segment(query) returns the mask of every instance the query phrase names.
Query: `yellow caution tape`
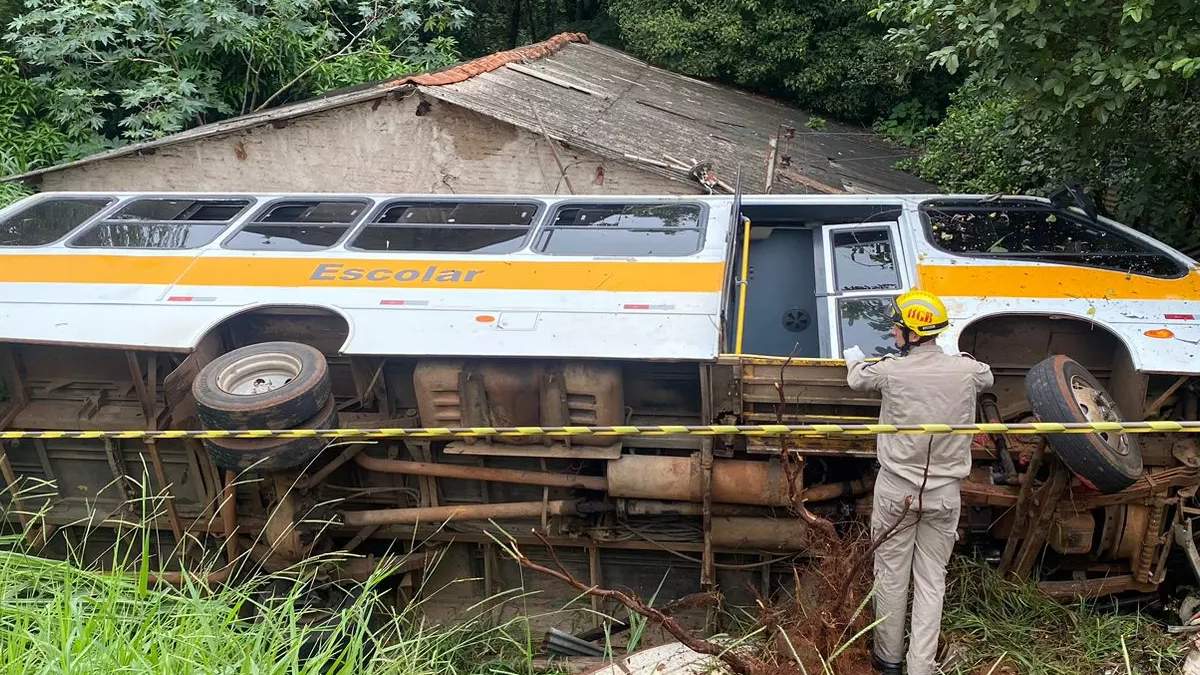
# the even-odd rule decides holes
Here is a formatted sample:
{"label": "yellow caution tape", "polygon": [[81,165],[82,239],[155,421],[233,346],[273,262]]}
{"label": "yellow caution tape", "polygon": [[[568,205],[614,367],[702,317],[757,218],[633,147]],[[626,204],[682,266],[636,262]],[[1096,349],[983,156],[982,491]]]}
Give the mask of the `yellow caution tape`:
{"label": "yellow caution tape", "polygon": [[1147,421],[1140,422],[1055,423],[1043,422],[1009,424],[987,423],[953,425],[947,424],[814,424],[609,426],[553,426],[418,428],[247,430],[186,430],[0,431],[0,440],[47,439],[121,439],[292,438],[368,439],[373,438],[462,438],[500,436],[539,436],[564,437],[585,435],[606,436],[681,436],[685,435],[802,436],[906,434],[960,435],[991,434],[1083,434],[1099,432],[1130,433],[1200,433],[1200,421]]}

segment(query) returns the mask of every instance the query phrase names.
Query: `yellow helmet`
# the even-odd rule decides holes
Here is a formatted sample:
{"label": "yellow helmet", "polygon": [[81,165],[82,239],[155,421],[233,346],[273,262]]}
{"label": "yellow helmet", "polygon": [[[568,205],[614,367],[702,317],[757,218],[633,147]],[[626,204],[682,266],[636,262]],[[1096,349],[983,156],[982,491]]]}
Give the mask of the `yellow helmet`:
{"label": "yellow helmet", "polygon": [[892,320],[895,325],[912,331],[922,337],[936,336],[945,330],[949,324],[948,312],[942,301],[935,295],[929,292],[920,290],[912,290],[895,297]]}

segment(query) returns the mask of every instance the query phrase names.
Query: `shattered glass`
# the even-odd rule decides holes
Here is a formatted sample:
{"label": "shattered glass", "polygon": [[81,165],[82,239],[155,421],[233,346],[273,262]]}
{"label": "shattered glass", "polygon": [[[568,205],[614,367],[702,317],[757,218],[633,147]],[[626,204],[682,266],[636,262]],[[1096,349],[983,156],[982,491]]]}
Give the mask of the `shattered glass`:
{"label": "shattered glass", "polygon": [[974,205],[966,206],[933,204],[924,207],[932,243],[938,248],[951,253],[1048,262],[1095,267],[1136,274],[1160,277],[1179,277],[1185,271],[1180,263],[1153,246],[1071,212],[1046,206],[1018,206],[1007,208],[1000,206]]}

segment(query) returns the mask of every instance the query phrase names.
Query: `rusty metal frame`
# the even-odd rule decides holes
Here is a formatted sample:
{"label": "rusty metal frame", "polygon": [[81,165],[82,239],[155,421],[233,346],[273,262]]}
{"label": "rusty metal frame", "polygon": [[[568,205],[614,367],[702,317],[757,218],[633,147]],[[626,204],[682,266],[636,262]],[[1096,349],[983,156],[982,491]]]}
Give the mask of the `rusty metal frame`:
{"label": "rusty metal frame", "polygon": [[1046,442],[1043,437],[1036,448],[1026,471],[1017,499],[1013,526],[1006,541],[999,567],[999,571],[1001,575],[1007,576],[1012,568],[1018,545],[1024,533],[1028,530],[1029,506],[1035,478],[1040,469],[1045,457],[1046,449]]}
{"label": "rusty metal frame", "polygon": [[[700,467],[701,485],[703,549],[700,582],[702,591],[709,591],[715,588],[716,580],[712,536],[712,480],[714,461],[712,438],[703,438],[697,459]],[[710,380],[705,366],[701,366],[700,374],[702,397],[702,411],[703,419],[711,419],[711,400],[703,394]]]}
{"label": "rusty metal frame", "polygon": [[[125,355],[130,375],[142,407],[147,430],[158,430],[157,398],[158,386],[157,370],[158,354],[150,352],[147,372],[143,373],[137,352],[126,350]],[[156,480],[165,497],[165,508],[177,548],[185,545],[184,530],[175,505],[175,497],[167,477],[164,465],[155,438],[142,438],[149,456]]]}
{"label": "rusty metal frame", "polygon": [[[430,441],[413,439],[383,441],[389,458],[370,456],[363,452],[364,444],[357,444],[327,454],[332,460],[323,463],[292,488],[302,490],[319,489],[330,475],[353,460],[356,466],[347,473],[359,475],[357,469],[387,473],[416,475],[416,479],[402,482],[410,486],[419,485],[421,501],[418,509],[385,509],[378,522],[361,526],[356,530],[340,529],[338,537],[354,535],[347,546],[357,547],[370,537],[385,538],[397,531],[404,530],[416,511],[424,511],[424,516],[446,515],[461,516],[445,509],[471,509],[473,505],[450,507],[442,504],[440,478],[464,478],[481,481],[485,497],[484,510],[495,507],[520,506],[516,511],[534,513],[533,502],[506,505],[495,501],[489,484],[493,481],[602,491],[608,486],[604,476],[555,473],[545,470],[545,458],[540,458],[544,468],[538,472],[499,467],[485,458],[478,460],[482,466],[466,466],[442,459],[440,446],[433,446]],[[1163,494],[1175,495],[1174,486],[1200,481],[1200,471],[1179,467],[1150,475],[1129,490],[1113,495],[1072,494],[1067,500],[1069,474],[1055,463],[1048,481],[1036,481],[1037,473],[1045,471],[1047,462],[1058,462],[1046,449],[1043,441],[1033,463],[1023,475],[1025,479],[1021,485],[992,486],[997,502],[988,505],[1002,507],[1016,505],[1018,518],[1013,533],[1005,545],[1005,571],[1016,576],[1028,576],[1045,545],[1044,526],[1066,510],[1068,500],[1073,506],[1097,508],[1109,503],[1116,504],[1161,500]],[[715,556],[729,549],[713,543],[712,518],[723,515],[726,505],[717,502],[721,497],[720,460],[716,459],[716,444],[724,441],[726,437],[700,436],[693,448],[699,451],[689,459],[700,469],[703,480],[695,512],[674,515],[696,515],[703,521],[704,542],[672,543],[672,548],[701,552],[700,582],[707,589],[716,585]],[[213,500],[214,515],[220,517],[222,532],[226,533],[226,556],[232,561],[245,554],[244,546],[239,546],[239,524],[244,533],[251,522],[256,523],[257,511],[243,521],[237,512],[235,478],[227,473],[223,482],[219,475],[213,480],[211,474],[216,472],[206,454],[194,439],[185,439],[185,447],[193,454],[186,457],[204,483],[214,486],[219,498]],[[714,408],[714,379],[720,379],[731,390],[720,395],[721,412],[728,410],[726,399],[741,398],[746,391],[761,391],[763,382],[752,382],[755,371],[742,360],[737,363],[699,364],[700,414],[702,423],[718,422]],[[1159,520],[1139,545],[1139,550],[1129,579],[1113,578],[1100,585],[1086,586],[1084,582],[1072,582],[1074,592],[1105,592],[1122,584],[1134,589],[1159,577],[1169,542],[1162,539],[1156,531],[1169,513],[1169,505],[1159,504],[1153,507]],[[159,419],[166,420],[159,403],[156,360],[163,358],[160,354],[149,354],[149,372],[143,370],[147,360],[138,352],[124,351],[132,378],[131,385],[142,405],[148,429],[156,429]],[[397,366],[384,375],[386,360],[378,362],[360,360],[354,388],[361,399],[369,401],[374,393],[382,409],[385,405],[407,406],[403,399],[390,400],[387,379],[400,372]],[[173,531],[180,542],[191,531],[182,527],[169,486],[163,456],[175,466],[170,444],[164,451],[149,438],[145,447],[155,470],[154,477],[168,494],[167,509]],[[571,515],[572,511],[564,499],[554,499],[545,488],[535,509],[544,529],[550,524],[547,519],[552,515]],[[581,544],[587,551],[589,579],[596,584],[606,576],[601,566],[601,549],[609,547],[604,542],[593,540]],[[794,393],[806,386],[806,379],[828,379],[833,377],[829,368],[780,377],[781,384]],[[113,441],[107,451],[110,466],[117,478],[123,478],[122,487],[127,487],[126,461],[120,452],[120,441]],[[484,584],[495,584],[499,578],[498,564],[494,559],[496,549],[485,540],[485,576],[492,579]],[[811,489],[803,491],[803,502],[813,501],[818,491],[836,486],[823,479]],[[0,345],[0,374],[12,366],[12,348]],[[802,408],[806,394],[801,394],[795,402],[786,400],[788,411],[813,412]],[[654,445],[655,437],[646,439],[646,447],[659,447],[668,451],[664,454],[678,453],[679,447],[670,444]],[[0,471],[7,480],[14,472],[10,464],[3,472],[8,459],[2,456],[4,448],[0,445]],[[44,465],[50,466],[43,442],[39,439],[34,441]],[[130,412],[129,388],[121,387],[125,415]],[[25,446],[20,446],[19,468],[29,465]],[[769,585],[771,581],[769,565],[763,565],[763,582]],[[689,399],[685,414],[690,418],[694,413],[695,399]],[[412,506],[412,500],[407,496],[400,499],[396,506]],[[180,506],[186,516],[192,507],[190,498]],[[830,448],[833,453],[848,457],[853,455],[838,448]],[[39,388],[32,390],[38,404],[43,404]],[[651,550],[629,545],[616,547],[634,550]],[[806,452],[789,447],[788,451],[795,456]],[[1060,592],[1064,587],[1047,586],[1049,591]],[[374,511],[351,512],[357,517]],[[389,412],[385,411],[376,416],[387,419]],[[461,533],[453,533],[461,541],[467,540]],[[406,454],[412,455],[412,460],[398,459]],[[493,557],[491,568],[486,561],[489,554]],[[1124,571],[1113,564],[1112,572]],[[1176,383],[1175,391],[1181,390],[1182,384]],[[422,527],[433,522],[421,520]],[[452,495],[452,488],[447,488],[446,495]],[[243,499],[251,495],[243,490]],[[803,369],[808,364],[795,363]],[[743,410],[739,403],[733,410]],[[163,527],[161,519],[155,526]],[[388,505],[388,500],[376,504]],[[553,372],[546,376],[553,379]]]}
{"label": "rusty metal frame", "polygon": [[1015,559],[1010,574],[1017,579],[1025,579],[1029,577],[1046,542],[1050,524],[1054,517],[1058,504],[1068,485],[1070,474],[1066,468],[1056,461],[1051,465],[1049,478],[1045,485],[1036,492],[1033,498],[1037,510]]}
{"label": "rusty metal frame", "polygon": [[225,470],[224,475],[225,483],[222,490],[222,496],[219,508],[220,513],[227,560],[231,564],[239,558],[239,528],[236,499],[236,473],[231,470]]}

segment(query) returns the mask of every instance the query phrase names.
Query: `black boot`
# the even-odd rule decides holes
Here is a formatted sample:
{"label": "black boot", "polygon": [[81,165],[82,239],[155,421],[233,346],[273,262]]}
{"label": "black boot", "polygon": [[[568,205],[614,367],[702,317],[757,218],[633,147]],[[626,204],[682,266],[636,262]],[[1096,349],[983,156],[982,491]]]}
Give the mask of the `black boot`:
{"label": "black boot", "polygon": [[872,665],[875,670],[883,675],[902,675],[902,668],[900,663],[893,663],[884,661],[877,656],[873,650],[871,655]]}

